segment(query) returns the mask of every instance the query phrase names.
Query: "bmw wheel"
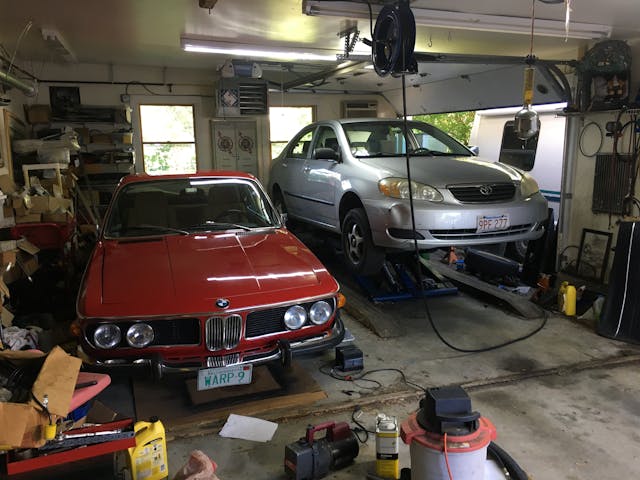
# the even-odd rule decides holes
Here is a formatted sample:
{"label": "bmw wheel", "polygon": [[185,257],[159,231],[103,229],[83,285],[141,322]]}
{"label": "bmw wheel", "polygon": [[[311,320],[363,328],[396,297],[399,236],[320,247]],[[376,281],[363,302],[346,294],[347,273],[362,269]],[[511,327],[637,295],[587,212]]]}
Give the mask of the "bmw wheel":
{"label": "bmw wheel", "polygon": [[378,272],[381,268],[385,258],[384,250],[374,245],[372,240],[370,227],[364,209],[360,208],[349,210],[342,224],[342,245],[344,254],[348,267],[355,273],[363,275],[370,275]]}

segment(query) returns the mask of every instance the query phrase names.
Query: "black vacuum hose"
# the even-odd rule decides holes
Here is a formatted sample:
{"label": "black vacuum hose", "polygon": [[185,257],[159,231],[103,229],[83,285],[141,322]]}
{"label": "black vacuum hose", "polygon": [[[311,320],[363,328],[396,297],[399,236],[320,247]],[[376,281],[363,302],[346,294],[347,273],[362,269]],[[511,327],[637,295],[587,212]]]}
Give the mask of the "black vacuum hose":
{"label": "black vacuum hose", "polygon": [[505,468],[511,477],[515,480],[529,480],[529,476],[505,450],[500,447],[494,442],[490,442],[487,452],[489,456],[497,460],[499,464]]}

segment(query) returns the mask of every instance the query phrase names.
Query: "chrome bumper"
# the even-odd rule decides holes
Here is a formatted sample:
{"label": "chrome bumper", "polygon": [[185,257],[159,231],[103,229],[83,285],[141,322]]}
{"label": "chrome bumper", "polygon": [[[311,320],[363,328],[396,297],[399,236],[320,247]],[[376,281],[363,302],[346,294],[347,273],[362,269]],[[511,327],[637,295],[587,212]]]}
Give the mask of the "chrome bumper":
{"label": "chrome bumper", "polygon": [[[338,311],[332,330],[327,334],[298,341],[290,342],[280,341],[277,348],[271,351],[255,355],[248,355],[241,361],[232,365],[258,365],[276,361],[280,361],[287,365],[292,356],[318,352],[332,348],[341,343],[345,335],[345,328]],[[168,363],[159,358],[154,358],[99,360],[89,356],[78,346],[78,353],[80,358],[93,369],[108,372],[114,372],[119,371],[124,372],[141,369],[153,372],[155,378],[159,379],[167,375],[193,374],[203,368],[207,369],[208,365],[194,365],[182,366],[178,364]]]}

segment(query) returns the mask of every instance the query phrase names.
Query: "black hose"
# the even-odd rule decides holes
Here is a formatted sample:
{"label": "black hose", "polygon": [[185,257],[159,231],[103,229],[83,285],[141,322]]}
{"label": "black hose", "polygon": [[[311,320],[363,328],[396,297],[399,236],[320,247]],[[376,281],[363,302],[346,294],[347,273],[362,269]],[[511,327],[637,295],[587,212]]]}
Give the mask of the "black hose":
{"label": "black hose", "polygon": [[494,442],[490,442],[487,452],[489,457],[494,458],[509,474],[514,480],[529,480],[529,476],[505,450],[500,447]]}

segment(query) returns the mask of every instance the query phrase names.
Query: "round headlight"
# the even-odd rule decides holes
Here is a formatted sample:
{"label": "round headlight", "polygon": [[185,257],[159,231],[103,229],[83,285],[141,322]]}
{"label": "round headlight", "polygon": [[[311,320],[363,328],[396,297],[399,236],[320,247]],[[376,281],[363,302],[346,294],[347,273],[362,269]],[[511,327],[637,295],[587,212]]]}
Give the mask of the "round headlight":
{"label": "round headlight", "polygon": [[140,348],[144,347],[148,345],[153,341],[154,337],[154,332],[153,328],[149,325],[145,323],[134,323],[128,330],[126,334],[126,339],[128,344],[133,347]]}
{"label": "round headlight", "polygon": [[117,325],[111,324],[101,324],[96,329],[93,335],[93,338],[96,346],[102,349],[107,349],[116,347],[121,342],[121,330]]}
{"label": "round headlight", "polygon": [[314,303],[310,309],[310,319],[314,324],[319,325],[326,323],[330,319],[332,312],[332,308],[327,301],[319,301]]}
{"label": "round headlight", "polygon": [[287,328],[291,330],[296,330],[302,327],[306,321],[307,315],[306,310],[301,306],[297,305],[289,308],[284,315],[284,322]]}

